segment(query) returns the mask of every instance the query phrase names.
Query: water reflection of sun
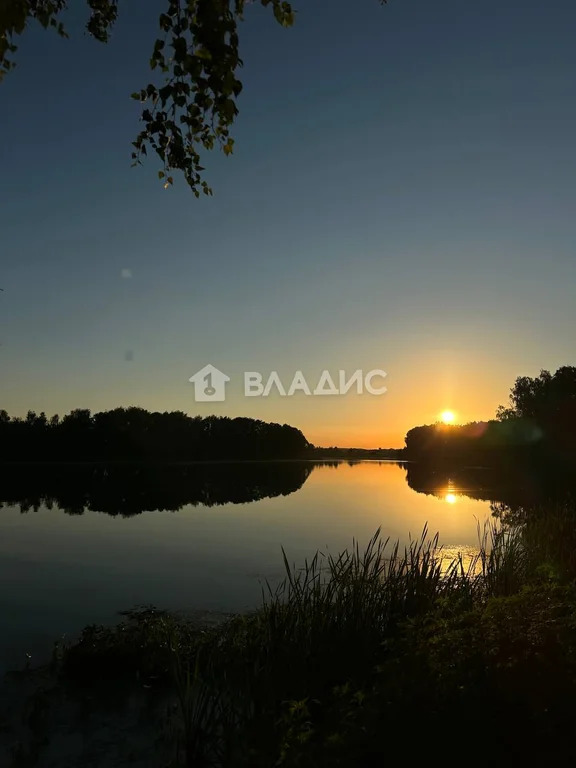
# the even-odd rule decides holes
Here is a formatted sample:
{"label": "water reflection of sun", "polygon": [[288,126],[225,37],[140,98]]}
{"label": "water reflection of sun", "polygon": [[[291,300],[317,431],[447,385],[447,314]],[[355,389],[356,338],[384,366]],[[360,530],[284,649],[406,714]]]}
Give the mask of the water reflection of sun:
{"label": "water reflection of sun", "polygon": [[456,487],[454,481],[450,478],[448,478],[447,485],[443,491],[439,494],[444,501],[452,505],[456,503],[458,499],[458,495]]}
{"label": "water reflection of sun", "polygon": [[461,546],[454,546],[446,546],[442,548],[441,567],[442,574],[444,575],[452,571],[456,562],[458,571],[460,574],[478,575],[482,573],[482,562],[479,556],[479,548],[465,545]]}

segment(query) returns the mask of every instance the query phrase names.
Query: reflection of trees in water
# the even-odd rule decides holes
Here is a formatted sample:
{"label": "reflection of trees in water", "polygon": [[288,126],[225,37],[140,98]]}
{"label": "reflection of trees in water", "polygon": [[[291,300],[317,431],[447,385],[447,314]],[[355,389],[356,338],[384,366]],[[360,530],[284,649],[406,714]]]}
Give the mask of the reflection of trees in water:
{"label": "reflection of trees in water", "polygon": [[576,578],[576,474],[570,463],[550,462],[541,465],[530,464],[495,468],[453,467],[432,468],[427,465],[407,464],[407,482],[414,491],[446,498],[446,489],[450,483],[456,494],[489,502],[492,515],[505,531],[513,531],[518,534],[522,543],[522,562],[515,564],[528,573],[538,573],[547,577]]}
{"label": "reflection of trees in water", "polygon": [[513,510],[524,510],[523,515],[529,510],[565,502],[576,496],[576,473],[571,465],[559,462],[527,463],[507,464],[496,467],[462,467],[451,465],[430,465],[426,463],[406,463],[408,485],[415,491],[446,499],[447,495],[463,496],[473,499],[489,502],[494,515],[502,519],[506,515],[511,521]]}
{"label": "reflection of trees in water", "polygon": [[527,569],[535,570],[540,578],[553,579],[572,580],[576,579],[576,497],[571,489],[563,498],[558,498],[543,504],[534,503],[522,505],[512,505],[501,503],[493,504],[493,513],[505,529],[512,529],[519,533],[523,546]]}
{"label": "reflection of trees in water", "polygon": [[70,465],[5,467],[0,482],[0,500],[3,504],[19,506],[22,512],[56,506],[68,514],[81,514],[85,511],[97,511],[127,517],[147,511],[176,511],[187,505],[202,505],[208,507],[230,503],[241,504],[294,493],[302,487],[314,467],[311,462],[247,462],[179,465],[126,465],[120,466]]}
{"label": "reflection of trees in water", "polygon": [[361,464],[366,464],[382,466],[387,466],[392,465],[405,468],[405,463],[402,461],[396,461],[387,459],[381,460],[373,459],[331,459],[315,460],[314,465],[318,467],[338,468],[344,465],[351,467]]}
{"label": "reflection of trees in water", "polygon": [[0,479],[0,505],[18,506],[22,512],[37,511],[43,506],[49,508],[56,507],[71,515],[79,515],[86,511],[97,511],[127,517],[147,511],[176,511],[187,505],[210,507],[230,503],[241,504],[294,493],[302,487],[315,467],[338,468],[344,464],[355,465],[359,461],[273,461],[173,464],[73,465],[69,464],[39,465],[4,465]]}

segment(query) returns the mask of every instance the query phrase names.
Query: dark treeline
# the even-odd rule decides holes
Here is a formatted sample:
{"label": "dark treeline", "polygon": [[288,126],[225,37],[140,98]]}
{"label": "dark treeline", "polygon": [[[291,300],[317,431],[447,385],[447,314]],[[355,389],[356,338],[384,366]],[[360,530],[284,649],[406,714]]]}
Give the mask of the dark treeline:
{"label": "dark treeline", "polygon": [[475,422],[463,425],[434,424],[415,427],[406,434],[406,458],[417,461],[430,461],[436,463],[451,463],[460,459],[477,464],[506,462],[509,458],[511,464],[543,450],[543,444],[532,424],[522,419],[504,421]]}
{"label": "dark treeline", "polygon": [[347,448],[331,447],[324,448],[320,447],[311,447],[307,453],[310,458],[321,460],[325,459],[344,460],[350,460],[354,461],[379,459],[388,460],[398,460],[403,458],[406,449],[384,449],[380,448],[376,449]]}
{"label": "dark treeline", "polygon": [[265,422],[249,418],[207,417],[191,417],[182,412],[149,412],[139,407],[128,407],[91,414],[90,410],[77,409],[62,418],[29,412],[25,419],[11,418],[4,410],[0,410],[0,461],[134,461],[145,460],[164,461],[298,458],[310,446],[301,431],[291,426]]}
{"label": "dark treeline", "polygon": [[562,367],[553,374],[543,370],[537,378],[519,377],[511,389],[509,406],[499,408],[495,420],[476,422],[460,426],[440,424],[421,426],[411,429],[406,436],[406,457],[413,460],[437,463],[451,463],[460,462],[506,466],[546,461],[553,465],[562,462],[573,465],[576,459],[576,367]]}
{"label": "dark treeline", "polygon": [[0,506],[18,506],[21,512],[37,511],[42,507],[56,507],[68,514],[75,515],[93,511],[128,517],[147,511],[176,511],[187,505],[202,505],[208,507],[230,503],[242,504],[278,496],[286,496],[300,489],[314,468],[313,462],[256,462],[239,463],[116,465],[18,465],[0,468]]}

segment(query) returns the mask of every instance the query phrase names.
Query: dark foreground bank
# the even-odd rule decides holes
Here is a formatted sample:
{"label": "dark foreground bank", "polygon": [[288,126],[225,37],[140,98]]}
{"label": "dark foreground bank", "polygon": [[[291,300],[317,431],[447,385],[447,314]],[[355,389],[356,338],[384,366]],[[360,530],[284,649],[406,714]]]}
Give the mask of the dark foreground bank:
{"label": "dark foreground bank", "polygon": [[299,570],[286,561],[286,580],[276,591],[267,594],[259,611],[210,626],[150,609],[131,612],[117,628],[87,627],[78,642],[55,653],[52,668],[41,683],[26,671],[9,682],[14,692],[31,685],[31,695],[20,710],[26,726],[15,729],[13,709],[5,706],[2,740],[13,764],[53,768],[91,765],[174,766],[291,767],[380,766],[388,759],[443,761],[457,750],[485,750],[492,765],[539,759],[555,765],[576,758],[576,532],[574,507],[567,505],[532,511],[512,527],[495,527],[482,536],[478,556],[472,563],[444,560],[435,540],[424,535],[405,551],[386,547],[377,534],[364,553],[355,548],[335,557],[318,557]]}

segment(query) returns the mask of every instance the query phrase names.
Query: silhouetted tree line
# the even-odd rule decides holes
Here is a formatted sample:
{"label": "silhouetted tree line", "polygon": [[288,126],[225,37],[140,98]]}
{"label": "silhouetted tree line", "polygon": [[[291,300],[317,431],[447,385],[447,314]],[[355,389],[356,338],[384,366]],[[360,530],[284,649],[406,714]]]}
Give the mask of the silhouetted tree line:
{"label": "silhouetted tree line", "polygon": [[4,410],[0,410],[0,461],[43,461],[194,460],[297,458],[310,446],[300,430],[286,424],[282,425],[248,418],[208,417],[191,417],[182,412],[149,412],[139,407],[127,407],[92,414],[89,410],[77,409],[62,418],[29,411],[25,419],[11,418]]}
{"label": "silhouetted tree line", "polygon": [[432,460],[439,463],[450,462],[461,459],[471,462],[481,463],[494,459],[503,460],[507,457],[517,459],[531,454],[537,442],[538,434],[531,424],[519,419],[505,422],[494,421],[469,423],[464,425],[435,424],[415,427],[406,434],[406,457],[413,460],[421,461]]}
{"label": "silhouetted tree line", "polygon": [[128,517],[147,511],[177,511],[187,505],[202,505],[208,507],[230,503],[241,504],[278,496],[286,496],[300,489],[314,468],[311,462],[279,462],[218,463],[208,464],[92,465],[27,465],[13,466],[1,473],[0,494],[0,506],[19,506],[21,512],[37,511],[42,507],[57,507],[69,515],[79,515],[89,510]]}
{"label": "silhouetted tree line", "polygon": [[404,453],[404,449],[385,449],[381,448],[375,449],[347,448],[343,448],[333,446],[325,448],[317,447],[311,447],[306,454],[311,458],[320,460],[323,459],[361,460],[370,459],[385,459],[390,460],[403,458]]}
{"label": "silhouetted tree line", "polygon": [[449,462],[462,461],[480,463],[507,463],[512,466],[520,461],[565,461],[573,464],[576,459],[576,367],[561,367],[553,374],[543,369],[537,378],[519,377],[511,389],[509,406],[500,406],[495,420],[458,425],[435,424],[415,427],[406,434],[406,458],[420,461]]}

